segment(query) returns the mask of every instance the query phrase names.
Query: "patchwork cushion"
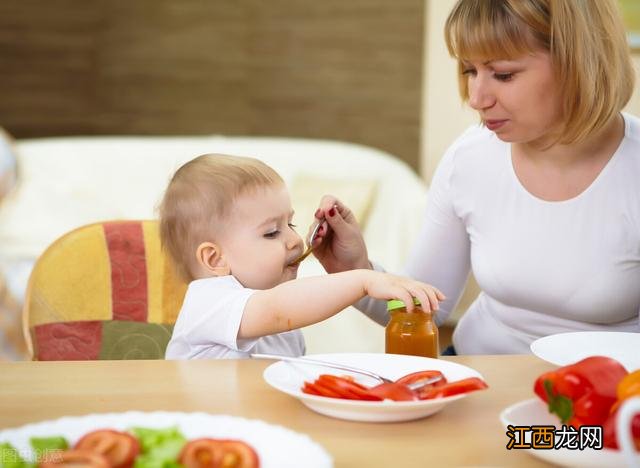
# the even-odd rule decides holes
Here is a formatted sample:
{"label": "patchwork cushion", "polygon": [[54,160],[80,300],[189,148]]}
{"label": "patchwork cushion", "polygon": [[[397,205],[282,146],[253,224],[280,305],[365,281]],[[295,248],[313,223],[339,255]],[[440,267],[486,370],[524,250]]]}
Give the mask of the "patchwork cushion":
{"label": "patchwork cushion", "polygon": [[162,359],[186,290],[186,283],[177,277],[173,266],[161,250],[157,221],[116,221],[88,225],[70,232],[52,244],[39,259],[30,278],[25,305],[34,359],[41,360],[140,359]]}
{"label": "patchwork cushion", "polygon": [[172,333],[173,324],[158,324],[143,322],[112,320],[114,321],[82,321],[49,323],[36,326],[34,332],[38,350],[38,360],[93,360],[104,359],[108,360],[131,359],[164,359],[164,354]]}

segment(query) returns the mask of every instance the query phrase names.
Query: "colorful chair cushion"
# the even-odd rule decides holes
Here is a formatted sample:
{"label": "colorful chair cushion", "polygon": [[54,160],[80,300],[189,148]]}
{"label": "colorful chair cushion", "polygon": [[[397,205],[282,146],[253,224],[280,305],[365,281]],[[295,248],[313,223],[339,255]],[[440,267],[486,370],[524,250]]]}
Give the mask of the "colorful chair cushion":
{"label": "colorful chair cushion", "polygon": [[37,261],[30,278],[24,306],[26,334],[34,360],[158,359],[162,359],[186,290],[186,283],[177,277],[173,267],[161,250],[157,221],[114,221],[88,225],[67,233],[49,246]]}

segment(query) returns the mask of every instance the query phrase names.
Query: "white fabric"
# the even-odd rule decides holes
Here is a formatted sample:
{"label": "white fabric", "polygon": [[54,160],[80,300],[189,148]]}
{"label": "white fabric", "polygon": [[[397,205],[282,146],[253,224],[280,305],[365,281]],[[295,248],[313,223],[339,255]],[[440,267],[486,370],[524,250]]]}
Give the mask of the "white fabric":
{"label": "white fabric", "polygon": [[12,189],[16,181],[16,154],[10,136],[0,128],[0,200]]}
{"label": "white fabric", "polygon": [[[18,188],[0,208],[0,259],[35,258],[59,236],[83,224],[111,219],[151,219],[156,217],[156,209],[171,176],[181,164],[201,154],[215,152],[256,157],[271,165],[290,187],[297,176],[306,175],[346,182],[350,180],[375,180],[378,185],[364,231],[365,237],[373,255],[389,267],[402,265],[420,225],[419,215],[424,209],[426,186],[408,166],[388,153],[365,146],[335,141],[255,137],[198,136],[194,137],[86,137],[48,138],[17,141],[21,181]],[[297,224],[304,230],[312,220],[298,219]]]}
{"label": "white fabric", "polygon": [[[436,322],[442,323],[456,305],[471,267],[482,292],[462,318],[454,332],[453,343],[459,354],[508,354],[529,353],[529,343],[540,337],[561,332],[598,330],[640,332],[640,119],[625,114],[625,136],[613,157],[591,185],[575,198],[560,202],[547,202],[532,196],[520,183],[512,167],[510,147],[485,128],[472,127],[455,142],[445,155],[434,177],[423,227],[406,269],[407,275],[433,284],[442,290],[448,298],[441,306]],[[364,301],[358,305],[373,316],[380,317],[384,304]]]}
{"label": "white fabric", "polygon": [[244,288],[232,275],[222,277],[217,277],[196,280],[190,283],[170,341],[165,354],[166,359],[191,359],[236,358],[248,357],[248,353],[268,353],[295,356],[303,355],[305,351],[303,334],[298,330],[252,339],[238,339],[237,337],[246,302],[255,290]]}

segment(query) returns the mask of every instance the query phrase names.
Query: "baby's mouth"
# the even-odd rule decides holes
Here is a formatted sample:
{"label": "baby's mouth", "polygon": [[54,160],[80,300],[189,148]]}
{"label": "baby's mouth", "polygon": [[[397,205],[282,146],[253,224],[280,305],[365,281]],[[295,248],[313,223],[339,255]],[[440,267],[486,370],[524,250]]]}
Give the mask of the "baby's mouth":
{"label": "baby's mouth", "polygon": [[299,253],[292,257],[292,259],[288,261],[287,266],[288,267],[296,267],[300,265],[302,258],[301,257],[304,251],[305,250],[303,250],[299,252]]}

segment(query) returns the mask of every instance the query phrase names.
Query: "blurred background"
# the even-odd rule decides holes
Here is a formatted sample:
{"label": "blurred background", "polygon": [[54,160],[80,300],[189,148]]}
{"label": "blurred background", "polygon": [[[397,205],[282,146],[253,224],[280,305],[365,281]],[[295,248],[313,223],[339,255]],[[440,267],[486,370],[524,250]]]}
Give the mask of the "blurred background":
{"label": "blurred background", "polygon": [[[0,3],[0,125],[16,138],[69,135],[124,134],[187,134],[270,135],[333,139],[365,144],[387,151],[406,162],[428,181],[444,149],[460,131],[475,121],[475,115],[459,103],[454,63],[449,57],[443,39],[443,23],[456,0],[327,0],[320,2],[308,0],[135,0],[126,2],[114,0],[5,0]],[[621,0],[632,35],[640,20],[640,1]],[[640,98],[636,92],[628,109],[640,111]],[[635,53],[635,63],[640,69],[640,56]]]}

